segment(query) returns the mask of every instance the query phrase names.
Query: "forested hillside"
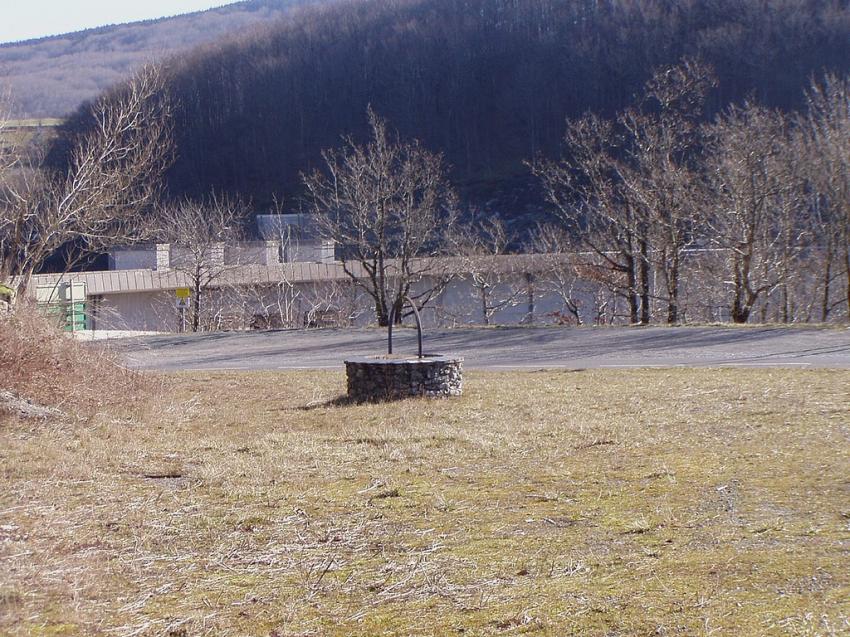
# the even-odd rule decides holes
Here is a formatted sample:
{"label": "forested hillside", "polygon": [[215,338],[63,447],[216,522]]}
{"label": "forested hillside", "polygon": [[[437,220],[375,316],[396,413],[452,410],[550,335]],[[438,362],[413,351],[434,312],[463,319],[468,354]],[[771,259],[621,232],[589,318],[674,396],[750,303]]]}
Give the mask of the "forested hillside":
{"label": "forested hillside", "polygon": [[156,60],[282,17],[293,8],[311,0],[249,0],[211,10],[156,20],[109,26],[51,37],[0,45],[0,92],[8,89],[13,97],[13,116],[17,118],[61,117],[74,111],[83,101],[91,99],[107,88],[123,80],[142,63]]}
{"label": "forested hillside", "polygon": [[590,110],[606,116],[630,103],[656,66],[675,63],[684,56],[701,59],[716,70],[719,87],[708,96],[707,115],[746,97],[786,109],[798,107],[811,78],[827,69],[842,74],[850,69],[850,7],[846,0],[397,0],[351,0],[308,8],[276,26],[182,56],[172,62],[170,85],[180,104],[176,122],[178,159],[169,177],[173,193],[206,193],[212,189],[237,192],[263,206],[275,196],[294,204],[300,191],[299,173],[317,165],[321,149],[339,145],[341,134],[364,135],[369,104],[404,136],[420,138],[428,148],[444,152],[463,194],[474,201],[514,214],[537,203],[522,162],[538,153],[557,154],[567,120]]}

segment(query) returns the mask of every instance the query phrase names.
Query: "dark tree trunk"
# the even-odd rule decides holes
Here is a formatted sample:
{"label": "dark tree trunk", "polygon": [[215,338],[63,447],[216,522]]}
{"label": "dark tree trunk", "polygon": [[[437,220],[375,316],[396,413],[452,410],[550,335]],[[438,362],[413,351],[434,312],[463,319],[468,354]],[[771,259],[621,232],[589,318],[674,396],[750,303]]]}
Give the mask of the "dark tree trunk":
{"label": "dark tree trunk", "polygon": [[640,325],[648,325],[650,322],[650,281],[648,251],[648,243],[644,240],[640,240],[640,270],[639,274],[640,282],[640,304],[641,306],[640,319]]}
{"label": "dark tree trunk", "polygon": [[821,303],[821,321],[826,322],[830,312],[830,290],[832,270],[833,248],[831,241],[827,247],[827,252],[825,258],[823,284],[823,291]]}
{"label": "dark tree trunk", "polygon": [[850,321],[850,238],[849,236],[845,247],[844,262],[845,267],[846,285],[847,316],[847,320]]}
{"label": "dark tree trunk", "polygon": [[679,255],[678,251],[675,251],[668,268],[667,282],[668,292],[668,307],[667,324],[677,324],[680,318],[678,297],[679,291],[679,272],[680,268]]}
{"label": "dark tree trunk", "polygon": [[630,313],[630,323],[634,325],[639,323],[639,302],[637,292],[637,278],[635,268],[634,258],[630,255],[626,255],[628,290],[628,298]]}
{"label": "dark tree trunk", "polygon": [[200,266],[196,265],[194,272],[192,274],[191,325],[191,332],[198,332],[200,324],[200,313],[201,281],[201,273]]}

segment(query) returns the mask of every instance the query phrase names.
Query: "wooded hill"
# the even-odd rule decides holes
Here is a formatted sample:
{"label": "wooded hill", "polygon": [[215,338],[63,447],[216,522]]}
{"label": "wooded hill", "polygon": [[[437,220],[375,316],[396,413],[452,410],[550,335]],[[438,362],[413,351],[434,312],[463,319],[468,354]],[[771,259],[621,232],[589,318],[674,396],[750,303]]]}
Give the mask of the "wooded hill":
{"label": "wooded hill", "polygon": [[107,26],[56,36],[0,45],[0,89],[9,90],[13,97],[13,118],[62,117],[74,111],[82,102],[93,98],[112,85],[125,80],[129,74],[143,63],[160,59],[282,17],[294,8],[311,0],[249,0],[210,10],[155,20]]}
{"label": "wooded hill", "polygon": [[197,50],[171,62],[169,85],[179,104],[175,125],[178,157],[169,178],[172,193],[202,195],[212,190],[238,193],[262,207],[276,198],[293,207],[301,191],[299,174],[320,164],[320,150],[340,145],[342,135],[365,136],[368,104],[406,138],[418,138],[430,149],[443,152],[453,168],[452,176],[467,199],[512,216],[535,208],[541,201],[522,161],[539,153],[558,154],[567,119],[591,110],[606,116],[631,103],[655,67],[675,63],[686,55],[713,66],[720,82],[709,98],[708,115],[749,96],[766,105],[792,109],[801,104],[805,87],[826,69],[841,74],[850,70],[850,4],[845,0],[453,0],[350,0],[309,7],[270,28]]}

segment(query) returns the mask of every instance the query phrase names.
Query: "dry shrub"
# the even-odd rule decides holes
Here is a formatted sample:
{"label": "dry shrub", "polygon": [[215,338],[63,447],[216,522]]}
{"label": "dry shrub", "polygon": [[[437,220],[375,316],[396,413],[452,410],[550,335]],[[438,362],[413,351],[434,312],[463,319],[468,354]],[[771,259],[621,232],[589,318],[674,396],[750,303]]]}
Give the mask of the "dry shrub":
{"label": "dry shrub", "polygon": [[66,413],[81,417],[89,417],[106,408],[143,400],[153,393],[154,383],[149,379],[122,366],[115,355],[106,348],[82,344],[57,327],[55,323],[40,313],[33,304],[18,303],[11,312],[0,314],[0,391],[7,391],[38,404],[55,407]]}

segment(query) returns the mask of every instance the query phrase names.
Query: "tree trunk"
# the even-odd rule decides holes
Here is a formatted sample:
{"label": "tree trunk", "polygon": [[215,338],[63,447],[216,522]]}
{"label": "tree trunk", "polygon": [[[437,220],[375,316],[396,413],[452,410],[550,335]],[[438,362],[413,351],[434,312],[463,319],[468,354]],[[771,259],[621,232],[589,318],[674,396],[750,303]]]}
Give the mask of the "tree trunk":
{"label": "tree trunk", "polygon": [[667,278],[668,300],[668,306],[667,323],[672,325],[679,323],[679,302],[678,304],[680,259],[678,250],[675,249],[668,268]]}
{"label": "tree trunk", "polygon": [[648,325],[650,322],[650,280],[648,250],[648,242],[644,240],[640,240],[640,266],[639,270],[640,286],[640,302],[641,308],[640,325]]}
{"label": "tree trunk", "polygon": [[191,326],[192,332],[198,332],[200,323],[200,306],[201,286],[200,273],[196,271],[193,280],[192,312],[192,319]]}
{"label": "tree trunk", "polygon": [[830,312],[830,290],[832,269],[833,249],[831,240],[827,247],[827,252],[825,258],[823,284],[823,291],[821,305],[821,321],[826,322]]}
{"label": "tree trunk", "polygon": [[381,299],[376,299],[375,306],[376,318],[380,327],[389,327],[389,314],[387,310],[385,302]]}
{"label": "tree trunk", "polygon": [[638,302],[636,273],[634,265],[634,258],[630,255],[626,255],[628,288],[628,297],[630,313],[630,322],[633,326],[639,323],[639,302]]}
{"label": "tree trunk", "polygon": [[490,319],[488,297],[486,290],[483,286],[480,290],[481,303],[482,307],[483,321],[485,326],[490,326]]}
{"label": "tree trunk", "polygon": [[846,289],[847,313],[847,321],[850,322],[850,241],[846,242],[844,259],[845,263]]}
{"label": "tree trunk", "polygon": [[732,322],[738,324],[743,324],[748,322],[750,313],[750,309],[740,302],[738,298],[736,298],[732,310]]}
{"label": "tree trunk", "polygon": [[736,255],[733,262],[734,276],[734,293],[733,302],[731,310],[731,319],[733,323],[747,323],[749,316],[749,310],[744,303],[744,285],[743,266],[740,256]]}

